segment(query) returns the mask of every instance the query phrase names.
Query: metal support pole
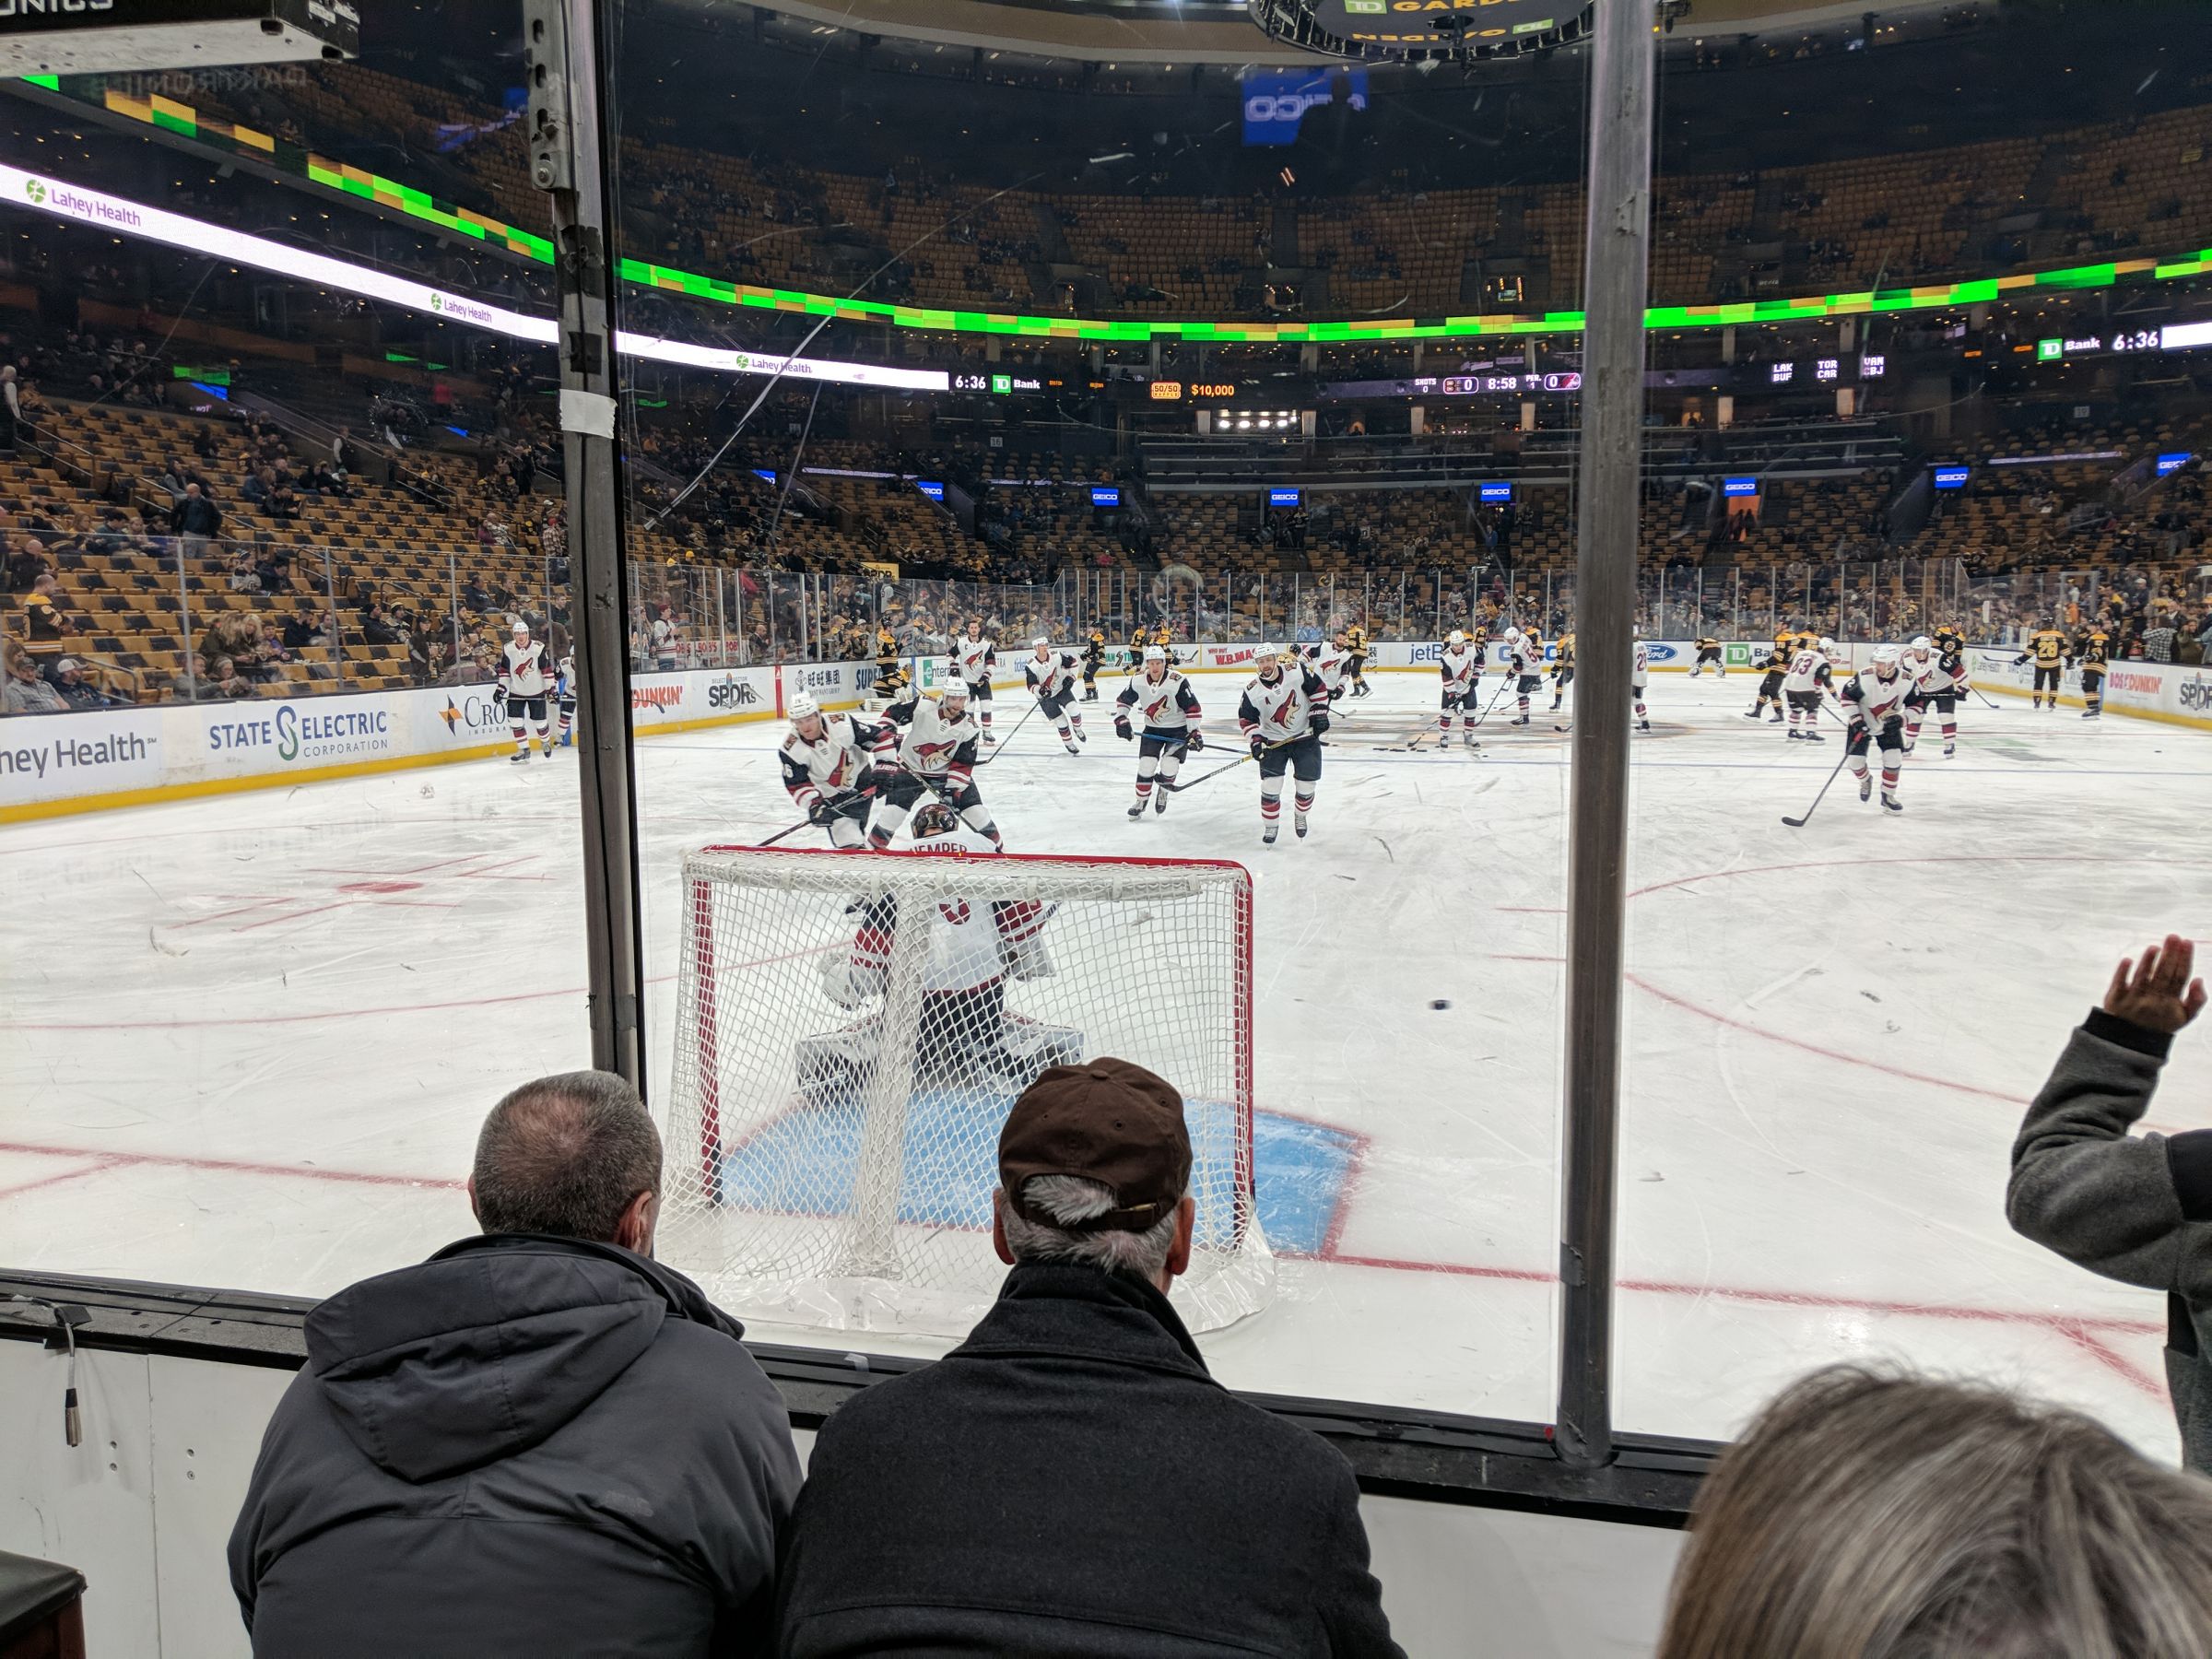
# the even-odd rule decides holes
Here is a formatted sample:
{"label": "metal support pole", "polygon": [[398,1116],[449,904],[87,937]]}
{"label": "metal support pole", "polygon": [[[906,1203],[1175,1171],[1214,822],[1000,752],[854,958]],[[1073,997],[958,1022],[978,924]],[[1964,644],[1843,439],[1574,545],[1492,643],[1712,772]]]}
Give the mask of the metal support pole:
{"label": "metal support pole", "polygon": [[559,313],[559,404],[564,446],[567,517],[571,566],[581,590],[574,615],[581,691],[576,748],[580,758],[590,1027],[594,1066],[618,1074],[642,1091],[645,1082],[641,1018],[642,963],[634,779],[628,705],[625,527],[617,422],[618,367],[612,347],[618,293],[606,159],[611,148],[602,126],[607,62],[602,52],[613,0],[524,0],[524,61],[532,180],[551,201]]}
{"label": "metal support pole", "polygon": [[1610,1387],[1633,631],[1636,582],[1655,54],[1652,7],[1642,0],[1608,0],[1595,7],[1591,86],[1582,461],[1578,517],[1578,677],[1571,779],[1559,1392],[1556,1445],[1564,1463],[1581,1469],[1606,1465],[1613,1457]]}

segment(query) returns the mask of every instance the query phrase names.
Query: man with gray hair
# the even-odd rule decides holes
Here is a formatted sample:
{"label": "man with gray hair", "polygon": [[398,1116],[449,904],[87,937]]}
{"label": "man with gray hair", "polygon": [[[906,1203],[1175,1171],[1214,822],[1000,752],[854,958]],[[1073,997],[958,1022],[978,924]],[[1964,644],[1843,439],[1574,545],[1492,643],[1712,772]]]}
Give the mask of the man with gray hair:
{"label": "man with gray hair", "polygon": [[1232,1395],[1215,1382],[1166,1293],[1191,1259],[1195,1207],[1188,1190],[1192,1156],[1180,1095],[1163,1078],[1123,1060],[1047,1068],[1014,1104],[1001,1135],[992,1241],[1012,1269],[995,1303],[962,1346],[938,1363],[874,1384],[841,1406],[820,1431],[793,1523],[782,1578],[778,1651],[792,1659],[891,1653],[1052,1653],[1061,1659],[1155,1659],[1161,1654],[1398,1655],[1381,1606],[1351,1468],[1321,1439]]}
{"label": "man with gray hair", "polygon": [[419,1264],[360,1282],[323,1302],[305,1321],[307,1361],[276,1409],[229,1547],[232,1582],[257,1655],[453,1655],[629,1653],[707,1656],[763,1651],[771,1634],[776,1555],[800,1479],[784,1406],[729,1320],[689,1280],[650,1259],[662,1185],[662,1144],[638,1094],[618,1076],[588,1071],[542,1077],[500,1100],[481,1129],[468,1193],[482,1230]]}

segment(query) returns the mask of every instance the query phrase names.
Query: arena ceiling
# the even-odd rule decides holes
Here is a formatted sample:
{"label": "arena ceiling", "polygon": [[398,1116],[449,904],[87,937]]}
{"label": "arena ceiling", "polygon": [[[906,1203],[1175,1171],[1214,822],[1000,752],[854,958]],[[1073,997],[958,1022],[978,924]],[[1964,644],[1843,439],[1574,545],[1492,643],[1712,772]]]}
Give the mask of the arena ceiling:
{"label": "arena ceiling", "polygon": [[[1321,61],[1314,55],[1270,40],[1249,20],[1242,0],[771,0],[763,8],[814,26],[953,47],[1011,51],[1045,57],[1095,62],[1241,65],[1257,62]],[[1688,0],[1670,31],[1677,38],[1728,37],[1859,25],[1869,14],[1865,0]],[[1485,16],[1562,17],[1579,8],[1580,0],[1476,0]],[[1905,0],[1876,9],[1883,20],[1934,11],[1956,0]],[[729,10],[721,0],[692,0],[702,10]]]}

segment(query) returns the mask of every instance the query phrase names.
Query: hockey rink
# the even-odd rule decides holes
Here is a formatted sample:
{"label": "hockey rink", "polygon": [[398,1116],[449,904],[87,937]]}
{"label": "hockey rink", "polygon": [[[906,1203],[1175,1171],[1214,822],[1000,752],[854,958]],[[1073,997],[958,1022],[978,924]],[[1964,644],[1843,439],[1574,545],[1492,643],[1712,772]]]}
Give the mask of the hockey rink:
{"label": "hockey rink", "polygon": [[[1958,758],[1942,761],[1932,729],[1903,775],[1901,817],[1859,803],[1847,773],[1804,830],[1788,830],[1842,753],[1740,719],[1757,679],[1656,677],[1635,761],[1617,1380],[1623,1429],[1724,1436],[1785,1377],[1829,1359],[1900,1356],[1944,1372],[1985,1374],[2084,1405],[2163,1456],[2175,1451],[2160,1363],[2162,1299],[2093,1278],[2010,1234],[2002,1213],[2008,1148],[2026,1101],[2119,958],[2170,929],[2212,942],[2212,739],[2172,725],[1971,704]],[[462,1186],[484,1110],[527,1076],[587,1065],[574,755],[518,769],[500,759],[0,828],[8,917],[0,978],[0,1258],[39,1269],[313,1295],[418,1257],[472,1228]],[[1166,816],[1128,822],[1134,758],[1097,703],[1078,758],[1032,719],[979,777],[1011,851],[1236,858],[1254,872],[1259,1207],[1280,1260],[1274,1306],[1203,1340],[1222,1380],[1255,1391],[1545,1420],[1553,1411],[1567,747],[1544,706],[1525,731],[1491,716],[1479,752],[1434,752],[1432,673],[1382,673],[1333,732],[1312,839],[1260,846],[1256,770],[1247,764],[1176,797]],[[791,823],[772,751],[782,727],[758,724],[665,736],[638,746],[654,1080],[668,1077],[682,856],[695,845],[762,837]],[[2212,1125],[2212,1033],[2183,1036],[2150,1120],[2165,1129]],[[1195,677],[1220,749],[1193,758],[1187,778],[1234,758],[1235,675]],[[892,1348],[888,1337],[753,1326],[760,1339]],[[1002,691],[997,729],[1009,730],[1028,699]]]}

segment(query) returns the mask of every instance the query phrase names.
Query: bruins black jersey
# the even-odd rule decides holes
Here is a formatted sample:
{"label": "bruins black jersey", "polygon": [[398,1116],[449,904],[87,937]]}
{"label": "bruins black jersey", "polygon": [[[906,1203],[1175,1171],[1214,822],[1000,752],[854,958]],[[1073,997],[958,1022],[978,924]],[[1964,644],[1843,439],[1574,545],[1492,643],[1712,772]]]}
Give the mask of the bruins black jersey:
{"label": "bruins black jersey", "polygon": [[1346,629],[1347,650],[1348,654],[1355,658],[1364,657],[1368,653],[1369,648],[1367,631],[1362,628],[1353,627]]}
{"label": "bruins black jersey", "polygon": [[1556,643],[1555,675],[1559,671],[1572,668],[1574,665],[1575,635],[1571,632],[1561,633]]}
{"label": "bruins black jersey", "polygon": [[2109,664],[2109,636],[2100,629],[2088,634],[2077,646],[2076,653],[2077,660],[2083,670],[2090,672],[2103,672]]}
{"label": "bruins black jersey", "polygon": [[2056,629],[2044,629],[2039,630],[2030,638],[2028,653],[2039,667],[2059,667],[2066,653],[2067,642],[2065,636]]}
{"label": "bruins black jersey", "polygon": [[1700,636],[1695,641],[1696,648],[1700,651],[1717,649],[1719,642],[1715,639]]}
{"label": "bruins black jersey", "polygon": [[1151,631],[1149,644],[1165,647],[1171,643],[1171,630],[1169,625],[1164,622],[1155,626]]}
{"label": "bruins black jersey", "polygon": [[879,667],[894,665],[899,660],[900,653],[896,636],[887,629],[879,629],[875,636],[876,659]]}
{"label": "bruins black jersey", "polygon": [[1094,629],[1088,637],[1084,650],[1084,657],[1087,662],[1095,665],[1102,660],[1105,649],[1105,636],[1100,631]]}

